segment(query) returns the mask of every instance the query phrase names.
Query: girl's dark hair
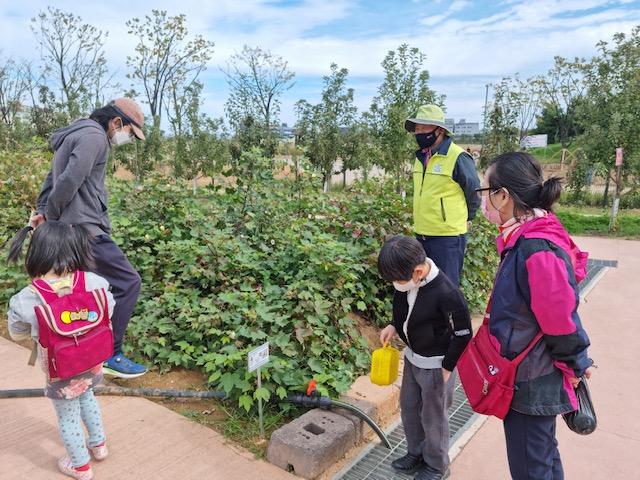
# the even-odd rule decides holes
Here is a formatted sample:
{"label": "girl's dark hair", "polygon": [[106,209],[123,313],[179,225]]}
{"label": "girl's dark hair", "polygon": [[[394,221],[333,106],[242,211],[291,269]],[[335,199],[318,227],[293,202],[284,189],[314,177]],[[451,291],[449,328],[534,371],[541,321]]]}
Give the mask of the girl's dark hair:
{"label": "girl's dark hair", "polygon": [[378,257],[378,270],[382,278],[386,281],[407,281],[411,279],[415,268],[420,265],[425,263],[426,259],[425,251],[419,241],[415,238],[401,235],[397,235],[387,239],[382,247]]}
{"label": "girl's dark hair", "polygon": [[562,190],[561,179],[557,177],[552,177],[544,181],[540,164],[533,156],[525,152],[508,152],[494,158],[489,167],[489,187],[496,189],[505,188],[513,198],[516,215],[521,215],[535,208],[539,208],[551,211],[554,203],[559,199]]}
{"label": "girl's dark hair", "polygon": [[90,114],[89,119],[93,120],[100,124],[106,132],[108,129],[108,124],[110,120],[117,117],[121,119],[123,123],[123,127],[131,123],[129,120],[112,105],[110,104],[95,110]]}
{"label": "girl's dark hair", "polygon": [[86,228],[81,225],[72,225],[57,221],[46,221],[34,230],[30,227],[22,228],[11,242],[8,258],[9,263],[14,263],[19,260],[23,245],[31,229],[33,233],[26,253],[25,264],[26,270],[31,278],[41,277],[52,270],[56,275],[61,275],[66,272],[84,271],[91,270],[93,266],[93,261],[91,253],[92,239]]}

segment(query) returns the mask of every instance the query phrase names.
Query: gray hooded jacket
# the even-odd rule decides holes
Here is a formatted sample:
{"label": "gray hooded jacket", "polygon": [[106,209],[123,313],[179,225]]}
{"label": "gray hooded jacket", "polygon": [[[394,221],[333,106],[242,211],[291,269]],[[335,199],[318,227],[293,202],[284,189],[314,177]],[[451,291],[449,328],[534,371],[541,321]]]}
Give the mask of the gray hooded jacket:
{"label": "gray hooded jacket", "polygon": [[108,195],[105,186],[106,166],[109,154],[109,142],[106,132],[97,122],[87,119],[81,119],[64,128],[55,131],[50,137],[50,145],[54,153],[51,169],[46,178],[37,201],[38,213],[44,214],[46,220],[57,220],[72,224],[84,224],[93,235],[109,234],[111,227],[107,211]]}

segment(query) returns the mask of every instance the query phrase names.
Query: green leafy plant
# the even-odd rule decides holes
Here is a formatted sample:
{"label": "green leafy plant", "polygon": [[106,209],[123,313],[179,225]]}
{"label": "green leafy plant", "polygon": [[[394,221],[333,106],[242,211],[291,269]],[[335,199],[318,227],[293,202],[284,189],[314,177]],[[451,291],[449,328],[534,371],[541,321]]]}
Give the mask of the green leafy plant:
{"label": "green leafy plant", "polygon": [[[302,391],[310,379],[316,378],[321,394],[334,395],[347,390],[356,377],[368,371],[371,348],[359,330],[360,322],[381,326],[389,322],[392,287],[379,280],[375,259],[385,236],[400,233],[411,234],[411,200],[402,200],[391,183],[373,179],[345,190],[324,195],[318,188],[318,174],[308,171],[292,179],[275,176],[259,150],[243,152],[243,161],[231,168],[232,180],[199,189],[195,196],[178,182],[159,175],[151,176],[143,186],[110,179],[110,211],[114,238],[142,276],[142,293],[127,332],[126,350],[141,361],[165,370],[175,367],[203,370],[212,389],[224,390],[242,410],[253,411],[259,399],[278,402],[290,392]],[[472,309],[481,309],[492,280],[495,257],[491,227],[480,221],[471,233],[463,286]],[[2,215],[9,219],[5,237],[24,224],[45,172],[40,169],[35,177],[15,175],[19,198],[3,199]],[[271,347],[271,361],[263,371],[262,389],[256,389],[256,374],[247,372],[247,351],[268,340]],[[18,269],[0,273],[5,300],[27,283]],[[279,407],[284,411],[292,407],[284,402]],[[7,173],[14,166],[2,164]],[[17,159],[7,157],[9,164]]]}

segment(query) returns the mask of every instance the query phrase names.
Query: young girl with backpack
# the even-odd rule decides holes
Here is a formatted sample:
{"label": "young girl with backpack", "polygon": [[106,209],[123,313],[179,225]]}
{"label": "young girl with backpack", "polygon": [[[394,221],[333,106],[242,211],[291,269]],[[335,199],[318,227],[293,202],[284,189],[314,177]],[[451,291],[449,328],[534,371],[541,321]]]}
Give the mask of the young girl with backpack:
{"label": "young girl with backpack", "polygon": [[[102,364],[111,354],[113,336],[110,318],[114,305],[114,300],[106,280],[88,271],[91,264],[91,238],[85,227],[54,221],[47,221],[34,230],[26,253],[25,268],[33,282],[10,299],[8,315],[9,333],[14,340],[19,341],[32,337],[37,343],[37,356],[46,375],[45,395],[52,400],[57,415],[60,434],[67,453],[57,462],[61,472],[76,479],[89,480],[93,478],[89,451],[98,460],[104,460],[108,454],[100,407],[91,389],[102,381]],[[8,260],[14,262],[19,259],[23,243],[33,229],[27,226],[13,239]],[[89,438],[85,439],[82,422],[88,431]],[[35,351],[29,364],[35,363]]]}

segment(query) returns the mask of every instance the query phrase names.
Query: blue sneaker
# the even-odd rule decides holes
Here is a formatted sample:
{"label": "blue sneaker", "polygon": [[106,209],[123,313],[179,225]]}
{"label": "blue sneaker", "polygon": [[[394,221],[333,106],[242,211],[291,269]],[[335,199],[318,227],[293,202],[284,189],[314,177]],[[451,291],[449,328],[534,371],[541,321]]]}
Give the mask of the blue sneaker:
{"label": "blue sneaker", "polygon": [[119,353],[109,358],[103,365],[103,373],[107,375],[111,375],[116,377],[128,379],[139,377],[147,372],[147,368],[144,366],[133,362],[121,353]]}

